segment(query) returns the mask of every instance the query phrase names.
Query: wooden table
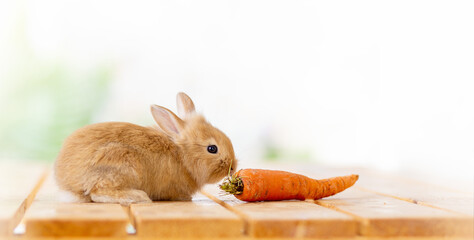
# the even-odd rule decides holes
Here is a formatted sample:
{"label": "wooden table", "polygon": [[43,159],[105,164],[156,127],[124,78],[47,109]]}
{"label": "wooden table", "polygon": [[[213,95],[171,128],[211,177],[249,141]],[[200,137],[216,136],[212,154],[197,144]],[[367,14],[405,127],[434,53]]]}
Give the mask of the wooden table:
{"label": "wooden table", "polygon": [[37,239],[78,237],[89,238],[111,237],[116,239],[187,238],[239,238],[243,239],[264,238],[290,238],[375,239],[381,238],[412,239],[432,239],[443,238],[474,239],[474,224],[473,211],[474,201],[472,189],[464,190],[417,181],[404,177],[387,175],[365,169],[346,169],[324,168],[312,165],[271,165],[266,168],[294,171],[316,178],[323,178],[354,173],[358,173],[361,177],[354,187],[332,197],[315,201],[286,201],[247,203],[221,193],[215,185],[207,186],[189,202],[156,202],[149,204],[136,204],[126,207],[116,204],[82,203],[68,203],[60,201],[58,191],[49,167],[26,164],[0,164],[0,238],[17,239]]}

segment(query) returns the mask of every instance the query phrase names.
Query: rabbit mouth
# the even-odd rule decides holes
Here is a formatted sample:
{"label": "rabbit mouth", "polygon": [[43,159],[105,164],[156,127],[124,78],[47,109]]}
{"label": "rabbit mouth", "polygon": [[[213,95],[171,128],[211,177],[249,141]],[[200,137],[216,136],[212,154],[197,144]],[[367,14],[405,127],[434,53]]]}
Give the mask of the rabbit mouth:
{"label": "rabbit mouth", "polygon": [[235,170],[230,164],[225,162],[226,161],[220,161],[220,162],[216,168],[214,168],[209,177],[209,181],[212,182],[216,182],[220,180],[229,174],[232,174]]}

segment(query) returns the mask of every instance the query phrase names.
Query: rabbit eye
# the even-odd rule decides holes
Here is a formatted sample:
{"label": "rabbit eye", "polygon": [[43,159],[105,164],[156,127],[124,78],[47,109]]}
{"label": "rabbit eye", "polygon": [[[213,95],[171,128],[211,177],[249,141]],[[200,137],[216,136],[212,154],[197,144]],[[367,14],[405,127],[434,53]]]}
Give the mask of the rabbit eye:
{"label": "rabbit eye", "polygon": [[209,153],[216,154],[218,150],[217,146],[215,145],[209,145],[207,148],[207,150]]}

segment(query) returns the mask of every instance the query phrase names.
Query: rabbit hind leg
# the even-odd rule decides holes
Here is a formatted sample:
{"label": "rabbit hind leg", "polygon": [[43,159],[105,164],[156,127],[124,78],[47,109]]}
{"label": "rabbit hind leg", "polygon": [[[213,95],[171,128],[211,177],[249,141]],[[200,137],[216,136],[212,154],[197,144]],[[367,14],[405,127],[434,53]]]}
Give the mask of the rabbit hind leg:
{"label": "rabbit hind leg", "polygon": [[151,202],[150,198],[144,191],[137,189],[138,176],[130,167],[104,166],[100,166],[95,169],[96,173],[92,179],[91,177],[91,185],[93,182],[93,186],[90,189],[89,194],[92,201],[94,202],[115,203],[119,203],[123,205],[127,205],[133,203],[140,203]]}
{"label": "rabbit hind leg", "polygon": [[87,193],[93,202],[98,202],[119,203],[123,205],[127,205],[131,203],[137,203],[152,202],[145,191],[139,190],[141,181],[139,173],[143,173],[143,166],[135,159],[143,157],[133,149],[116,143],[111,143],[97,152],[94,167],[90,170],[91,176],[84,185]]}

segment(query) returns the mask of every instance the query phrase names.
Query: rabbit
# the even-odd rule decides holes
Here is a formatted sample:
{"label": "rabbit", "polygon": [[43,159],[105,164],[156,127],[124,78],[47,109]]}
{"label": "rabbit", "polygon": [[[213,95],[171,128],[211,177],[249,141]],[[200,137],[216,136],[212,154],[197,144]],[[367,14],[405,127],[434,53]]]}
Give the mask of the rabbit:
{"label": "rabbit", "polygon": [[222,132],[208,123],[204,117],[196,112],[193,101],[185,93],[179,92],[177,96],[177,101],[179,117],[168,109],[157,105],[151,105],[151,113],[158,127],[146,127],[124,122],[108,122],[89,125],[79,129],[66,138],[55,162],[54,173],[57,184],[61,190],[72,193],[81,202],[96,202],[119,203],[123,205],[128,205],[132,203],[145,203],[154,200],[171,200],[188,201],[205,184],[218,182],[222,178],[235,171],[237,164],[232,144],[229,138]]}

